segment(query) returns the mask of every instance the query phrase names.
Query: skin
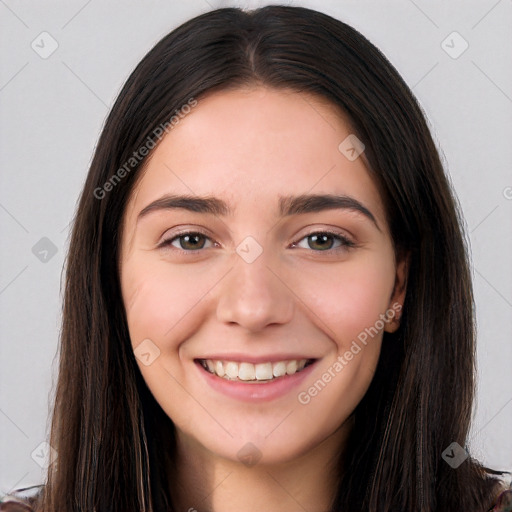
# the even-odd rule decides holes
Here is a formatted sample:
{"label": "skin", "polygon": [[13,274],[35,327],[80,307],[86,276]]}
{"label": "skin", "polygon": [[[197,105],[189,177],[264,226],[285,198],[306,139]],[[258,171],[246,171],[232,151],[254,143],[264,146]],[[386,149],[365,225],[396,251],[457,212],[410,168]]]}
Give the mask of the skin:
{"label": "skin", "polygon": [[[298,402],[298,393],[311,387],[365,329],[375,325],[381,315],[405,298],[406,262],[397,263],[381,197],[365,166],[364,154],[351,162],[337,147],[352,131],[336,107],[313,95],[256,87],[208,94],[155,148],[127,206],[122,227],[120,277],[129,330],[134,349],[148,338],[161,353],[149,366],[136,359],[142,375],[159,404],[176,425],[178,448],[178,480],[170,484],[179,510],[227,512],[268,510],[321,512],[327,510],[336,490],[336,461],[352,426],[352,413],[364,395],[375,373],[384,329],[380,330],[306,406]],[[231,352],[256,355],[295,352],[319,359],[307,381],[280,398],[256,404],[231,398],[211,388],[201,376],[193,358]],[[364,215],[351,209],[335,209],[280,218],[278,211],[278,196],[307,193],[345,194],[356,199],[374,214],[378,227]],[[216,196],[226,201],[234,212],[226,216],[176,210],[157,210],[136,221],[140,210],[166,193]],[[356,244],[334,252],[339,242],[329,238],[324,250],[309,235],[328,229],[338,231]],[[248,235],[254,238],[264,251],[250,264],[235,249]],[[262,456],[256,465],[246,466],[236,454],[250,441]],[[205,233],[196,250],[175,234],[184,229]],[[396,319],[385,324],[384,330],[391,332],[399,328]],[[174,240],[170,246],[158,247],[162,240]]]}

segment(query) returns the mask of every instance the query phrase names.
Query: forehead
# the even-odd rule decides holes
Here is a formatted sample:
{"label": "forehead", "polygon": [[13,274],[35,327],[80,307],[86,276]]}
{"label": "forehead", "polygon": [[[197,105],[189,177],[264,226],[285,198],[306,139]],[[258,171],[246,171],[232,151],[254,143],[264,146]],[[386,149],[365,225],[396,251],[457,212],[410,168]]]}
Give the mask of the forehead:
{"label": "forehead", "polygon": [[310,193],[346,194],[372,206],[376,215],[383,215],[383,208],[378,191],[367,170],[363,154],[354,160],[348,158],[342,144],[349,136],[353,136],[351,126],[339,108],[325,99],[314,95],[260,87],[215,92],[199,99],[198,104],[175,125],[154,150],[137,185],[128,209],[137,214],[147,203],[167,193],[218,196],[224,198],[232,207],[233,212],[265,207],[278,212],[277,197]]}

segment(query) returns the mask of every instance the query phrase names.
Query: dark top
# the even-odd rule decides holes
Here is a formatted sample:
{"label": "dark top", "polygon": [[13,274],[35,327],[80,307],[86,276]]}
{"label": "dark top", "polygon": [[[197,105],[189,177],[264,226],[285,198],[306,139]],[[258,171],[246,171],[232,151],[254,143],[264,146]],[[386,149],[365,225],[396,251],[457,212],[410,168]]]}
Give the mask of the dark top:
{"label": "dark top", "polygon": [[[34,512],[32,507],[36,502],[42,490],[43,486],[41,485],[22,489],[19,489],[8,495],[3,497],[0,501],[0,512]],[[487,511],[481,511],[484,512],[512,512],[512,481],[508,484],[508,489],[503,491],[494,502],[492,507]]]}

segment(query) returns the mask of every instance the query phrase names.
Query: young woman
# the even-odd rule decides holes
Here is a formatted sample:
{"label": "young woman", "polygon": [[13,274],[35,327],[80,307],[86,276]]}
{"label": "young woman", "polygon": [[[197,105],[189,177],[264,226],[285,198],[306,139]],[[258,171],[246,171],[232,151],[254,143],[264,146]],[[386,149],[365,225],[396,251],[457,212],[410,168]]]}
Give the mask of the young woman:
{"label": "young woman", "polygon": [[475,345],[473,301],[467,255],[455,201],[423,115],[409,88],[379,50],[353,28],[324,14],[304,8],[272,6],[249,12],[231,8],[212,11],[186,22],[159,42],[135,69],[120,94],[104,127],[79,203],[68,256],[59,376],[50,443],[58,456],[49,467],[46,485],[29,504],[35,511],[185,511],[210,512],[271,510],[286,512],[508,510],[506,484],[467,453],[466,446],[473,402]]}

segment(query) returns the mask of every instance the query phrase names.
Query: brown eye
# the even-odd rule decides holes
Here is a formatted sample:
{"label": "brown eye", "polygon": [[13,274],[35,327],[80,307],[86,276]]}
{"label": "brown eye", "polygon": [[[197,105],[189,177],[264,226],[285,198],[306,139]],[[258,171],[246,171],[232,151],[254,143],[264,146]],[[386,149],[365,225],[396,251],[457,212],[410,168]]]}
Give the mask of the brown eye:
{"label": "brown eye", "polygon": [[317,235],[318,234],[308,235],[309,242],[308,244],[310,248],[315,249],[319,248],[321,250],[327,250],[332,248],[334,241],[332,235],[327,234],[323,234]]}
{"label": "brown eye", "polygon": [[205,242],[210,239],[205,235],[201,233],[197,232],[185,232],[163,242],[161,245],[165,247],[170,246],[174,247],[179,250],[187,252],[203,249],[205,246]]}
{"label": "brown eye", "polygon": [[[335,233],[327,231],[322,231],[311,233],[303,238],[296,246],[308,249],[312,249],[316,252],[337,251],[343,251],[355,246],[356,244],[340,233]],[[303,240],[307,240],[307,247],[301,246],[300,243]]]}

